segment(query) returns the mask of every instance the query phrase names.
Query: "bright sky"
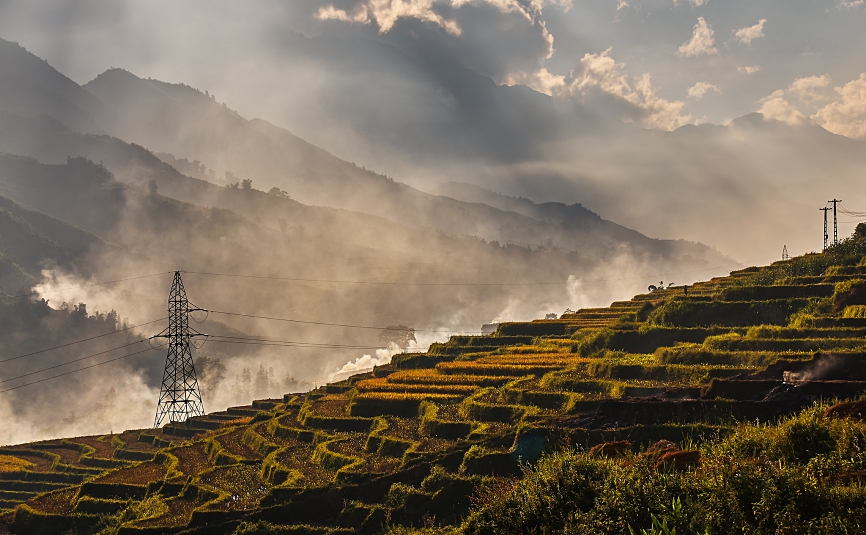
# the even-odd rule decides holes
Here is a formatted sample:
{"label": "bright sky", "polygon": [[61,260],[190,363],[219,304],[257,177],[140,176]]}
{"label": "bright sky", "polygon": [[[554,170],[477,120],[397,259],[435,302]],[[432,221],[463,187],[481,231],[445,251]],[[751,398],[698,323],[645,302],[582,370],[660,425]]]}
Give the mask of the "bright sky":
{"label": "bright sky", "polygon": [[[0,0],[0,38],[16,41],[82,85],[110,67],[122,67],[137,75],[204,89],[246,117],[262,117],[339,156],[426,190],[446,180],[464,181],[540,201],[581,202],[605,217],[655,237],[682,238],[710,243],[741,259],[758,258],[787,244],[793,253],[820,245],[818,210],[829,198],[844,198],[852,209],[866,211],[866,197],[860,197],[865,151],[857,144],[813,128],[814,124],[857,141],[866,139],[866,0],[258,0],[250,3],[233,0]],[[754,112],[779,121],[717,131],[709,129],[661,135],[686,124],[724,124]],[[652,139],[640,128],[622,128],[624,122],[656,132]],[[847,234],[857,221],[845,222]]]}
{"label": "bright sky", "polygon": [[[720,123],[762,109],[790,119],[814,116],[820,123],[840,124],[839,111],[826,106],[845,106],[845,93],[862,96],[866,82],[858,79],[866,70],[862,54],[866,47],[866,2],[859,0],[305,0],[241,2],[220,0],[184,1],[75,0],[58,4],[52,0],[0,0],[0,37],[15,40],[82,84],[114,65],[144,76],[185,83],[215,92],[243,113],[266,116],[280,123],[272,108],[261,105],[271,100],[275,73],[252,72],[244,66],[269,64],[283,71],[298,53],[285,39],[290,33],[375,39],[402,50],[417,45],[444,50],[461,60],[464,65],[501,83],[524,83],[547,93],[574,91],[573,69],[577,76],[591,75],[578,90],[582,91],[595,84],[629,98],[640,98],[645,88],[676,108],[654,126],[669,128],[688,121]],[[842,124],[834,128],[847,135],[866,135],[863,125],[866,101],[848,102],[848,113],[860,112],[860,127]],[[598,57],[610,58],[609,66],[598,65]]]}

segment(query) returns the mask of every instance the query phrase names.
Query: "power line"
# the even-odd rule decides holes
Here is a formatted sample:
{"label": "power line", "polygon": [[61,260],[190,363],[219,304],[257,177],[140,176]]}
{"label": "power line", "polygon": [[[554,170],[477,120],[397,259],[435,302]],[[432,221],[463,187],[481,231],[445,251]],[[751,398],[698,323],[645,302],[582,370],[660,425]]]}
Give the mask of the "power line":
{"label": "power line", "polygon": [[866,212],[860,212],[854,211],[847,207],[848,206],[841,202],[840,203],[841,208],[839,210],[840,213],[851,216],[861,218],[866,218]]}
{"label": "power line", "polygon": [[69,361],[32,372],[11,378],[0,380],[0,384],[23,378],[29,376],[38,374],[49,370],[58,368],[66,365],[84,360],[120,349],[121,349],[145,342],[145,340],[140,340],[135,342],[97,353]]}
{"label": "power line", "polygon": [[[345,284],[396,286],[486,286],[491,287],[512,286],[557,285],[569,283],[568,279],[556,281],[502,282],[422,282],[400,281],[372,281],[337,279],[319,279],[291,277],[251,275],[192,271],[181,271],[184,273],[211,276],[296,282],[336,283]],[[757,265],[769,261],[774,261],[776,257],[760,259],[756,261],[744,263],[737,263],[711,267],[661,274],[652,274],[612,279],[580,280],[585,283],[616,282],[664,277],[730,268],[736,268],[751,265]]]}
{"label": "power line", "polygon": [[[440,283],[428,282],[388,281],[362,281],[335,279],[312,279],[288,277],[278,277],[202,272],[185,271],[184,273],[215,276],[298,282],[338,283],[366,285],[411,286],[471,286],[492,287],[513,286],[556,285],[569,283],[568,279],[556,281],[514,282],[492,282],[488,283],[476,282],[444,282]],[[745,264],[733,264],[665,274],[655,274],[613,279],[586,280],[587,283],[608,282],[615,282],[629,280],[637,280],[721,269],[729,267],[740,267]]]}
{"label": "power line", "polygon": [[564,283],[566,281],[546,282],[496,283],[466,282],[419,282],[397,281],[363,281],[339,279],[317,279],[290,277],[263,276],[190,271],[183,271],[183,273],[191,274],[226,277],[301,282],[334,283],[370,285],[407,286],[517,286],[540,285],[556,285]]}
{"label": "power line", "polygon": [[137,325],[130,326],[122,329],[96,336],[45,349],[6,359],[0,361],[0,363],[3,363],[38,354],[62,348],[92,340],[111,335],[158,322],[168,318],[160,318],[160,319]]}
{"label": "power line", "polygon": [[78,289],[100,286],[127,281],[153,277],[168,274],[173,272],[162,272],[153,274],[139,276],[94,283],[73,287],[60,288],[39,292],[33,291],[15,295],[0,298],[4,300],[8,300],[35,295],[45,294]]}
{"label": "power line", "polygon": [[261,343],[271,345],[284,345],[294,347],[325,348],[369,349],[382,349],[381,346],[346,345],[336,344],[329,344],[309,342],[305,342],[281,340],[257,338],[218,336],[209,336],[208,341],[231,343],[238,341],[237,343],[248,342],[255,346],[255,343]]}
{"label": "power line", "polygon": [[3,390],[0,390],[0,393],[3,393],[50,380],[68,375],[99,366],[120,360],[127,358],[149,351],[154,350],[151,348],[147,348],[143,350],[105,361],[74,370],[38,380]]}
{"label": "power line", "polygon": [[[403,331],[410,329],[397,328],[392,326],[386,327],[369,326],[312,321],[283,318],[259,316],[254,315],[212,310],[208,310],[209,313],[269,320],[296,323],[316,325],[341,327],[367,329]],[[448,333],[452,334],[459,333],[463,333],[463,331],[433,330],[414,329],[415,332]],[[474,334],[472,333],[464,333],[467,334]]]}

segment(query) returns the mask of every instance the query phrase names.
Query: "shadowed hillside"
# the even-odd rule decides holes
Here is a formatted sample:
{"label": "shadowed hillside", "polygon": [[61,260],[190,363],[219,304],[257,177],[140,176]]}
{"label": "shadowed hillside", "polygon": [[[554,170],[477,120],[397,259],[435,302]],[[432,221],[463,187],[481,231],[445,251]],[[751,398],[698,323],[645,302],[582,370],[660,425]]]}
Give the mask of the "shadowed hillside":
{"label": "shadowed hillside", "polygon": [[101,133],[110,112],[99,100],[72,80],[60,73],[43,60],[33,55],[17,44],[0,39],[0,111],[25,116],[51,115],[73,129]]}
{"label": "shadowed hillside", "polygon": [[429,195],[406,185],[347,163],[301,140],[287,131],[259,119],[249,121],[198,91],[186,86],[141,79],[125,71],[114,68],[84,86],[113,108],[117,119],[111,131],[118,137],[144,145],[150,149],[201,162],[217,171],[219,177],[225,170],[263,185],[265,190],[275,187],[285,189],[290,196],[306,204],[323,205],[378,215],[414,227],[432,227],[452,235],[476,235],[488,240],[537,246],[545,244],[582,252],[601,258],[621,247],[632,248],[636,254],[691,256],[697,258],[720,258],[717,254],[698,244],[682,242],[674,245],[667,241],[649,240],[641,234],[613,225],[556,225],[557,221],[480,202],[460,202],[451,198]]}

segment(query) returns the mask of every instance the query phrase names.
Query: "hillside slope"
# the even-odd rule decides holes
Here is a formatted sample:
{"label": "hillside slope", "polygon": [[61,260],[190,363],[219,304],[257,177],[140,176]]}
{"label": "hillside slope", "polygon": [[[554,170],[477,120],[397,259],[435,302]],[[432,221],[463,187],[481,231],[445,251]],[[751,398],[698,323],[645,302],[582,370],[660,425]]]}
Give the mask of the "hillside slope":
{"label": "hillside slope", "polygon": [[[399,324],[415,326],[424,345],[453,332],[476,332],[481,325],[510,312],[514,302],[522,303],[526,314],[542,314],[569,306],[568,276],[593,267],[593,262],[576,253],[489,244],[475,238],[455,238],[430,230],[415,230],[362,214],[305,206],[292,200],[258,191],[217,187],[196,181],[201,188],[214,188],[214,200],[238,211],[186,203],[115,180],[106,168],[80,157],[59,165],[48,165],[29,158],[0,155],[0,193],[19,205],[76,226],[116,246],[78,257],[86,263],[79,270],[67,269],[59,252],[44,283],[52,303],[84,303],[104,310],[114,308],[136,324],[164,316],[166,277],[137,278],[181,269],[192,273],[186,276],[191,300],[209,309],[249,315],[300,320],[294,324],[241,316],[222,318],[242,332],[314,344],[303,349],[250,347],[245,362],[231,360],[230,373],[240,374],[242,367],[274,367],[276,376],[318,381],[385,345],[377,336],[383,326]],[[158,377],[163,362],[151,359],[144,376]],[[344,339],[346,348],[325,349],[315,345]],[[128,280],[117,285],[87,287],[90,281]],[[86,289],[65,292],[54,289],[82,287]],[[73,241],[60,237],[71,248]]]}
{"label": "hillside slope", "polygon": [[62,269],[70,273],[87,274],[89,270],[85,258],[91,254],[95,256],[102,254],[108,245],[98,237],[92,234],[41,213],[25,209],[5,197],[0,197],[0,271],[0,290],[10,294],[17,293],[24,286],[26,290],[41,279],[41,269],[50,267]]}
{"label": "hillside slope", "polygon": [[18,44],[0,39],[0,111],[26,116],[51,115],[75,130],[102,133],[104,123],[108,122],[110,112],[99,100],[72,80],[60,73],[46,62],[30,53]]}
{"label": "hillside slope", "polygon": [[113,69],[102,74],[84,86],[112,108],[115,118],[111,131],[119,137],[142,145],[152,150],[202,162],[220,173],[228,171],[240,177],[251,179],[266,190],[277,186],[304,204],[331,206],[381,216],[416,228],[431,227],[452,235],[473,235],[503,243],[540,245],[544,243],[602,258],[622,247],[634,248],[636,254],[689,256],[715,262],[722,260],[719,255],[700,244],[651,240],[636,232],[604,232],[609,226],[562,226],[521,213],[504,210],[481,203],[469,203],[446,197],[429,195],[409,186],[347,163],[279,128],[260,119],[248,120],[189,86],[142,79],[120,69]]}
{"label": "hillside slope", "polygon": [[[454,337],[424,353],[398,355],[387,365],[337,383],[154,429],[1,448],[11,469],[0,483],[14,512],[1,518],[18,533],[54,533],[71,526],[82,532],[105,528],[202,533],[381,533],[398,526],[428,525],[447,533],[450,525],[467,534],[518,532],[535,528],[609,534],[652,524],[651,513],[682,530],[718,533],[773,533],[799,526],[855,526],[866,517],[860,481],[866,464],[857,445],[866,431],[856,403],[829,404],[820,400],[859,398],[866,390],[866,235],[859,235],[826,251],[689,286],[651,292],[606,308],[581,310],[558,319],[502,324],[492,336]],[[553,500],[557,508],[544,515],[535,500]],[[719,499],[729,514],[718,516]]]}

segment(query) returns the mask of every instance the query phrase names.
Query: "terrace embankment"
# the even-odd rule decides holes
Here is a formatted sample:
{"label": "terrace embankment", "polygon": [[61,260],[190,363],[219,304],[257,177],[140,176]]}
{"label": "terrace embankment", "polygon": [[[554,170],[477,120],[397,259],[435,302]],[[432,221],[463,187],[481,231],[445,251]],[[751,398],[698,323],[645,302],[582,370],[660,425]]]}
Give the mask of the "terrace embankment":
{"label": "terrace embankment", "polygon": [[[604,308],[581,310],[554,320],[501,324],[491,336],[457,336],[422,353],[396,355],[389,364],[303,394],[290,394],[152,430],[128,431],[116,436],[86,437],[0,448],[0,508],[15,509],[12,527],[20,533],[117,528],[121,532],[229,532],[238,527],[283,525],[286,533],[377,533],[387,525],[457,524],[468,514],[471,496],[524,473],[520,463],[535,463],[543,454],[566,449],[593,450],[593,455],[633,455],[663,444],[700,446],[703,442],[738,435],[745,421],[772,425],[819,402],[860,398],[866,390],[866,243],[854,239],[823,254],[801,257],[687,286],[657,290]],[[687,471],[699,466],[697,452],[664,446],[651,465]],[[854,476],[838,485],[856,484]]]}

